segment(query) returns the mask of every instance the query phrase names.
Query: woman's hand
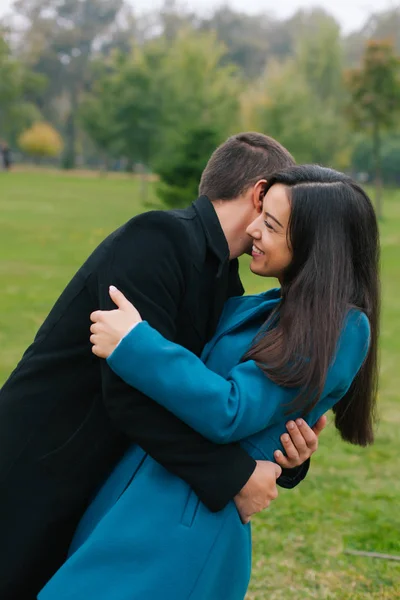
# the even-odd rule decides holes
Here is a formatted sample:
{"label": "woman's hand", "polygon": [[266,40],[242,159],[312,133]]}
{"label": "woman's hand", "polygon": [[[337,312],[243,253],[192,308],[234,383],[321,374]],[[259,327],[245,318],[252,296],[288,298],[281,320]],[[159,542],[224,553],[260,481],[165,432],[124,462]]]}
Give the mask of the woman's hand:
{"label": "woman's hand", "polygon": [[109,293],[112,300],[117,305],[118,309],[109,311],[96,311],[91,314],[90,318],[93,323],[90,328],[91,334],[90,341],[93,345],[92,352],[99,357],[106,358],[112,353],[122,338],[142,320],[141,316],[137,310],[115,286],[110,286]]}
{"label": "woman's hand", "polygon": [[285,457],[280,450],[275,451],[274,456],[277,463],[283,468],[288,469],[298,467],[311,457],[318,449],[318,438],[320,434],[325,427],[327,422],[327,418],[324,414],[311,429],[303,419],[298,419],[295,421],[289,421],[287,424],[288,433],[283,434],[280,439],[287,455]]}

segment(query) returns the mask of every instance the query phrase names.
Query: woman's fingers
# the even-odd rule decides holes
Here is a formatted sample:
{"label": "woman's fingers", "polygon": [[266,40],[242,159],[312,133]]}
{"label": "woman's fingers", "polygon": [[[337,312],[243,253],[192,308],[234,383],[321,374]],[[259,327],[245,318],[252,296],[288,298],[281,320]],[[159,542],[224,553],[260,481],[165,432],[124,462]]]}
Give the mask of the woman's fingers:
{"label": "woman's fingers", "polygon": [[281,468],[291,468],[291,464],[281,451],[278,450],[274,452],[274,458]]}
{"label": "woman's fingers", "polygon": [[106,357],[99,347],[97,345],[93,345],[92,348],[92,353],[101,358],[106,358]]}
{"label": "woman's fingers", "polygon": [[90,327],[90,331],[93,333],[97,333],[99,330],[99,323],[93,323]]}
{"label": "woman's fingers", "polygon": [[90,315],[90,320],[93,322],[98,322],[102,317],[104,311],[98,310],[93,312]]}
{"label": "woman's fingers", "polygon": [[[296,438],[298,433],[298,429],[296,433],[293,429],[290,434],[283,434],[281,437],[281,441],[285,450],[286,456],[292,461],[296,461],[300,460],[300,453],[294,442],[295,441],[299,442],[298,438],[296,441]],[[291,437],[293,435],[294,439]]]}
{"label": "woman's fingers", "polygon": [[319,436],[323,429],[326,427],[327,423],[327,417],[326,415],[322,415],[312,429],[316,436]]}
{"label": "woman's fingers", "polygon": [[300,456],[304,456],[304,460],[309,457],[317,449],[318,445],[318,438],[311,427],[302,419],[297,419],[292,430],[289,429],[290,434],[293,442],[299,452]]}
{"label": "woman's fingers", "polygon": [[[296,422],[290,421],[287,425],[288,433],[283,434],[280,439],[285,451],[286,457],[280,451],[274,452],[275,459],[282,468],[293,468],[302,464],[318,449],[318,433],[312,428],[302,419],[297,419]],[[326,421],[320,419],[319,426],[319,433],[325,427]]]}
{"label": "woman's fingers", "polygon": [[126,298],[122,292],[115,287],[112,284],[109,288],[109,293],[110,297],[120,310],[126,311],[130,311],[134,308],[131,302]]}
{"label": "woman's fingers", "polygon": [[106,345],[103,344],[97,335],[91,335],[90,337],[90,341],[92,344],[92,353],[101,358],[107,358],[111,353],[113,348],[109,349]]}

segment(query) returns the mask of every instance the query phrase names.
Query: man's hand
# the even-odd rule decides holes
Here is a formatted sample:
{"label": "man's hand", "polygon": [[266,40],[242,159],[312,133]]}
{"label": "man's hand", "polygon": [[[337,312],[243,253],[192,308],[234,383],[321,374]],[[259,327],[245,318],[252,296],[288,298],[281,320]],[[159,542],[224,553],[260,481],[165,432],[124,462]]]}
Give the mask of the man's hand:
{"label": "man's hand", "polygon": [[256,461],[256,468],[249,480],[239,493],[235,496],[234,500],[241,519],[244,524],[248,523],[252,515],[261,511],[269,506],[271,501],[277,498],[278,492],[276,482],[277,478],[281,475],[282,469],[274,463],[269,461]]}
{"label": "man's hand", "polygon": [[326,425],[327,419],[324,414],[311,429],[303,419],[298,419],[296,421],[288,421],[287,426],[288,433],[283,434],[280,439],[285,450],[286,456],[279,450],[275,451],[274,456],[277,463],[283,468],[294,468],[299,466],[305,462],[318,448],[318,437]]}
{"label": "man's hand", "polygon": [[118,344],[121,339],[135,326],[142,321],[140,314],[137,310],[115,286],[110,286],[109,293],[111,298],[118,308],[117,310],[105,311],[96,311],[91,314],[90,318],[93,323],[90,328],[91,334],[90,341],[93,345],[92,352],[96,355],[102,358],[106,358],[111,354]]}

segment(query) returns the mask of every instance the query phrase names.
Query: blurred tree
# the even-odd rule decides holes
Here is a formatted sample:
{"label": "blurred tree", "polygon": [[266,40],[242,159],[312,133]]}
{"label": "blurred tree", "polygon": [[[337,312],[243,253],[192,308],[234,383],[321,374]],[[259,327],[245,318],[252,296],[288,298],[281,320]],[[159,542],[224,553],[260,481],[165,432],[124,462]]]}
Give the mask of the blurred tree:
{"label": "blurred tree", "polygon": [[[385,185],[395,184],[400,185],[400,134],[387,134],[382,136],[382,147],[381,160],[382,180]],[[366,173],[372,181],[374,170],[374,163],[373,144],[371,139],[360,133],[355,146],[352,158],[352,169],[356,174],[361,173]]]}
{"label": "blurred tree", "polygon": [[336,31],[339,32],[339,27],[334,17],[323,9],[318,7],[314,7],[309,9],[301,9],[297,11],[288,19],[271,22],[268,33],[269,47],[269,52],[268,59],[275,58],[281,60],[298,55],[298,50],[301,42],[312,38],[315,50],[318,51],[323,37],[319,32],[334,32],[332,37],[335,38]]}
{"label": "blurred tree", "polygon": [[66,142],[63,162],[65,167],[75,166],[77,132],[76,121],[81,95],[90,82],[89,75],[89,63],[92,56],[102,45],[122,6],[124,0],[46,0],[15,0],[16,11],[28,21],[28,28],[24,36],[24,54],[36,72],[45,73],[52,83],[47,93],[51,99],[64,97],[62,108]]}
{"label": "blurred tree", "polygon": [[211,127],[205,126],[198,128],[194,126],[186,132],[186,136],[175,149],[172,158],[166,160],[159,166],[158,173],[160,181],[157,187],[158,195],[164,204],[168,207],[186,206],[197,197],[201,175],[209,158],[221,140],[218,132]]}
{"label": "blurred tree", "polygon": [[40,112],[36,106],[30,101],[30,96],[40,89],[44,88],[46,84],[45,78],[31,73],[22,63],[12,56],[4,34],[0,34],[0,137],[5,136],[10,144],[15,143],[16,138],[22,130],[29,126],[36,120],[40,118]]}
{"label": "blurred tree", "polygon": [[295,54],[299,41],[316,35],[321,27],[326,31],[330,23],[332,28],[338,27],[334,18],[322,9],[316,8],[305,10],[299,10],[288,19],[278,20],[267,14],[249,15],[237,12],[227,6],[222,6],[215,11],[212,16],[200,22],[200,28],[207,31],[214,31],[218,39],[224,43],[227,49],[225,60],[238,66],[242,74],[248,79],[253,79],[260,76],[264,70],[267,63],[275,58],[281,61]]}
{"label": "blurred tree", "polygon": [[117,51],[124,54],[129,54],[134,43],[137,43],[146,38],[147,23],[143,20],[139,18],[134,14],[133,9],[129,4],[123,3],[114,21],[110,24],[105,33],[96,42],[95,48],[93,50],[92,55],[94,54],[95,60],[100,60],[111,55]]}
{"label": "blurred tree", "polygon": [[396,54],[392,42],[378,41],[371,41],[366,45],[362,66],[356,69],[349,70],[346,75],[346,81],[351,97],[347,110],[348,117],[353,128],[357,131],[368,131],[372,137],[374,161],[374,168],[376,191],[376,208],[378,217],[382,217],[382,199],[381,142],[382,132],[395,127],[400,113],[400,59]]}
{"label": "blurred tree", "polygon": [[116,52],[106,64],[96,64],[95,82],[91,93],[84,98],[81,114],[82,124],[91,138],[103,153],[115,156],[122,156],[128,159],[129,164],[141,163],[148,168],[155,153],[159,147],[160,129],[160,114],[162,99],[161,63],[164,59],[164,48],[158,43],[149,42],[144,48],[135,48],[129,55]]}
{"label": "blurred tree", "polygon": [[118,86],[115,85],[115,72],[111,73],[109,68],[104,69],[102,64],[96,65],[96,74],[92,87],[91,92],[84,96],[79,111],[79,122],[95,146],[102,157],[106,170],[108,170],[110,157],[121,156],[123,147],[123,140],[124,134],[118,127],[116,120],[116,114],[118,103],[120,99],[118,95]]}
{"label": "blurred tree", "polygon": [[195,29],[197,22],[196,14],[188,11],[186,7],[182,2],[175,0],[164,0],[158,16],[158,20],[160,25],[161,36],[168,42],[174,41],[182,29],[192,28]]}
{"label": "blurred tree", "polygon": [[[240,87],[233,67],[221,65],[225,50],[212,33],[198,32],[189,29],[180,31],[173,40],[165,37],[148,42],[141,48],[135,48],[130,55],[115,54],[108,63],[102,66],[92,93],[87,96],[83,106],[82,121],[86,130],[94,141],[106,151],[121,154],[132,164],[139,163],[159,174],[166,186],[172,187],[171,177],[180,172],[176,187],[182,186],[185,180],[188,187],[184,194],[192,196],[192,172],[199,173],[217,143],[237,129]],[[182,167],[184,149],[190,152],[192,166]],[[174,194],[177,204],[181,198],[175,189]],[[164,187],[163,198],[171,198]],[[196,142],[200,146],[194,150]]]}
{"label": "blurred tree", "polygon": [[346,133],[344,129],[344,123],[333,107],[321,101],[314,93],[297,68],[296,63],[290,62],[285,65],[270,65],[268,78],[265,84],[264,101],[256,110],[258,117],[258,128],[277,139],[292,152],[296,160],[301,163],[318,163],[345,168],[343,151],[346,141]]}
{"label": "blurred tree", "polygon": [[160,147],[160,138],[162,134],[161,112],[164,92],[163,88],[162,65],[164,58],[164,48],[158,43],[150,42],[141,49],[136,48],[130,57],[120,56],[117,68],[116,83],[116,90],[119,97],[116,107],[116,121],[122,136],[124,152],[131,164],[141,163],[145,169],[151,167],[155,155]]}
{"label": "blurred tree", "polygon": [[343,95],[342,70],[343,66],[340,27],[334,18],[323,12],[316,12],[313,17],[314,27],[309,29],[306,35],[299,37],[297,42],[296,63],[298,68],[303,75],[313,93],[324,102],[336,103]]}
{"label": "blurred tree", "polygon": [[398,53],[400,53],[400,7],[397,6],[392,8],[374,12],[360,29],[348,35],[344,41],[344,50],[347,64],[351,66],[355,66],[359,64],[362,58],[366,43],[370,40],[392,40]]}
{"label": "blurred tree", "polygon": [[[221,140],[234,129],[265,129],[286,142],[301,160],[318,160],[346,168],[353,149],[347,125],[341,114],[348,95],[341,76],[344,48],[349,61],[348,44],[353,44],[353,56],[372,32],[398,37],[399,8],[375,14],[361,30],[343,40],[336,20],[322,9],[301,10],[281,21],[266,15],[246,16],[226,7],[220,7],[206,20],[183,8],[181,0],[165,0],[160,8],[138,17],[124,0],[17,0],[16,7],[25,20],[17,19],[22,33],[13,32],[13,42],[17,41],[19,65],[24,64],[24,71],[45,74],[49,82],[45,91],[39,86],[23,93],[23,102],[8,103],[8,111],[16,111],[11,121],[24,129],[40,116],[61,131],[66,142],[64,165],[73,165],[78,147],[98,165],[98,158],[125,157],[132,163],[141,163],[147,168],[159,169],[175,149],[179,156],[185,130],[189,131],[196,119],[206,128],[220,132]],[[0,116],[7,127],[12,122]],[[241,105],[241,122],[238,116],[239,101]],[[217,72],[222,84],[213,75]],[[0,107],[4,114],[4,101]]]}
{"label": "blurred tree", "polygon": [[265,66],[270,48],[269,34],[272,29],[270,19],[262,15],[252,16],[237,12],[226,5],[217,9],[212,16],[201,23],[201,29],[205,31],[214,31],[217,37],[225,46],[227,51],[224,58],[225,63],[232,63],[239,67],[246,78],[253,78],[260,75]]}
{"label": "blurred tree", "polygon": [[18,141],[19,145],[23,152],[38,159],[48,157],[55,157],[59,155],[63,148],[63,144],[62,139],[58,132],[49,124],[44,122],[36,123],[29,129],[23,133],[21,135]]}
{"label": "blurred tree", "polygon": [[[165,172],[165,165],[180,165],[182,160],[182,150],[188,142],[187,150],[198,140],[203,158],[198,155],[198,163],[205,164],[210,154],[211,139],[214,146],[238,129],[239,109],[240,83],[236,76],[236,69],[231,65],[224,65],[225,48],[216,38],[215,34],[206,32],[194,32],[190,30],[182,30],[165,54],[161,66],[160,80],[162,87],[159,95],[160,113],[160,124],[158,138],[158,148],[151,163],[156,173]],[[204,137],[199,134],[203,128],[205,132]],[[190,139],[186,142],[188,135]]]}
{"label": "blurred tree", "polygon": [[236,123],[232,122],[237,115],[238,105],[237,94],[240,90],[240,82],[236,76],[235,66],[223,64],[226,52],[224,45],[219,42],[214,33],[194,32],[188,29],[180,32],[173,44],[165,54],[161,67],[164,87],[161,94],[163,120],[170,130],[168,135],[184,136],[186,126],[195,123],[197,127],[201,124],[212,124],[225,135],[227,129],[234,128]]}
{"label": "blurred tree", "polygon": [[251,94],[247,92],[242,97],[242,114],[245,114],[249,124],[243,123],[244,128],[259,129],[275,137],[291,151],[298,162],[316,162],[344,169],[350,164],[351,148],[349,132],[342,110],[345,92],[342,82],[342,71],[340,37],[340,31],[337,23],[323,12],[314,12],[313,17],[314,28],[309,27],[307,38],[300,37],[297,42],[296,56],[283,62],[270,61],[264,74]]}

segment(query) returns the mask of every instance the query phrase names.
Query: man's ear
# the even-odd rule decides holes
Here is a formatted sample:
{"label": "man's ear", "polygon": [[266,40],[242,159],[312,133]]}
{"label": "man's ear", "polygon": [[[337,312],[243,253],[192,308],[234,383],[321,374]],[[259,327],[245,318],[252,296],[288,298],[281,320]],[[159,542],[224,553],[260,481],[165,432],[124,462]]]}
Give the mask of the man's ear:
{"label": "man's ear", "polygon": [[267,184],[267,179],[261,179],[254,185],[253,190],[253,200],[254,206],[257,212],[260,213],[262,212],[263,202],[265,196]]}

